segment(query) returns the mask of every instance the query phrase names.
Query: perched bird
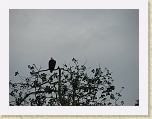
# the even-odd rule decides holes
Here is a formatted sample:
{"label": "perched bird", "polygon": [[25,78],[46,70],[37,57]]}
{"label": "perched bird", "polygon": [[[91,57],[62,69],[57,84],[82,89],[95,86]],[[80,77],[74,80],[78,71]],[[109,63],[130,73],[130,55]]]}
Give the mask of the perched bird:
{"label": "perched bird", "polygon": [[52,73],[55,67],[56,63],[56,61],[51,57],[50,61],[49,62],[49,69],[51,73]]}

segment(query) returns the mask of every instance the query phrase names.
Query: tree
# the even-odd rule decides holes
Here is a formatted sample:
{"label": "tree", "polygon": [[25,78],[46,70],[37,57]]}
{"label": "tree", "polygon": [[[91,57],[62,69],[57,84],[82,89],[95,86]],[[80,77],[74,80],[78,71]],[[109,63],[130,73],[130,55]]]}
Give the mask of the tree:
{"label": "tree", "polygon": [[54,69],[53,73],[49,74],[43,72],[49,70],[41,70],[37,68],[35,64],[31,65],[33,66],[27,65],[30,70],[31,77],[24,77],[20,76],[19,71],[15,72],[15,76],[19,76],[21,82],[17,83],[13,83],[10,79],[9,86],[11,91],[10,91],[9,95],[13,97],[14,101],[9,102],[10,106],[18,105],[18,106],[22,105],[40,106],[44,105],[49,106],[114,106],[123,105],[125,101],[121,101],[120,105],[119,103],[118,105],[118,99],[123,95],[120,94],[124,87],[123,86],[119,93],[113,93],[114,89],[115,91],[115,87],[113,84],[114,80],[112,78],[112,72],[110,72],[106,67],[103,71],[99,65],[99,68],[93,69],[90,71],[91,75],[90,77],[86,72],[89,69],[85,67],[86,61],[83,65],[79,65],[77,60],[73,57],[72,61],[74,64],[73,66],[69,66],[65,63],[62,68],[58,67],[57,69]]}
{"label": "tree", "polygon": [[136,100],[135,106],[139,106],[139,100],[140,99]]}

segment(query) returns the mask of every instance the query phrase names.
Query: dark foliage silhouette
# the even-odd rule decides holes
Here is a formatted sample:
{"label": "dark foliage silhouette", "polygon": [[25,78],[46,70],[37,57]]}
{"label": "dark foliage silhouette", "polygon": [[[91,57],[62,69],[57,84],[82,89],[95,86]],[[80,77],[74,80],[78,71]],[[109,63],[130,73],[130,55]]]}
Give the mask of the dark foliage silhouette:
{"label": "dark foliage silhouette", "polygon": [[135,106],[139,106],[139,100],[136,100]]}
{"label": "dark foliage silhouette", "polygon": [[120,90],[120,92],[114,93],[115,87],[113,84],[114,80],[112,78],[112,72],[110,72],[107,68],[101,69],[101,67],[93,69],[90,72],[91,77],[87,73],[88,68],[85,66],[86,62],[84,64],[80,65],[78,63],[78,59],[77,61],[74,57],[72,60],[73,64],[73,66],[69,66],[65,63],[61,69],[61,67],[57,67],[57,68],[53,70],[53,73],[48,72],[50,73],[47,74],[43,72],[50,70],[49,69],[43,70],[37,68],[35,64],[31,65],[33,66],[27,65],[30,70],[31,77],[23,77],[18,73],[20,72],[15,72],[15,76],[19,76],[21,82],[17,83],[13,83],[10,79],[9,85],[10,89],[10,91],[9,95],[13,97],[15,101],[10,101],[9,104],[11,106],[16,106],[14,105],[23,106],[29,105],[32,106],[114,106],[123,105],[125,101],[120,101],[120,104],[118,104],[118,101],[121,96],[121,90],[122,91],[124,87]]}

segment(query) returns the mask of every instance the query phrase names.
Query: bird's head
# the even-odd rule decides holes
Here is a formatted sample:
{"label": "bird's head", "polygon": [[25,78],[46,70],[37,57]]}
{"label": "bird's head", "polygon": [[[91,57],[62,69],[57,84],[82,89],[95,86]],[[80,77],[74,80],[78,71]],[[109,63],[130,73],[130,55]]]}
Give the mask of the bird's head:
{"label": "bird's head", "polygon": [[54,60],[52,56],[51,59],[52,60]]}

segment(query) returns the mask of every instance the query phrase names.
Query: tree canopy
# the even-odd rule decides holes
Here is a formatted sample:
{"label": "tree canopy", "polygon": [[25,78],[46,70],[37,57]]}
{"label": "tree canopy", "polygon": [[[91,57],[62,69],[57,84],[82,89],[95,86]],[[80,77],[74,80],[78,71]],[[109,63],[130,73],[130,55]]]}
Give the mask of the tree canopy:
{"label": "tree canopy", "polygon": [[114,106],[123,105],[125,101],[120,101],[120,104],[118,104],[118,101],[121,96],[121,92],[124,88],[123,86],[118,93],[114,93],[115,87],[113,84],[114,81],[112,77],[112,72],[109,71],[108,68],[101,69],[101,67],[96,68],[90,70],[90,76],[85,72],[89,69],[85,66],[86,62],[80,66],[78,62],[74,57],[72,60],[74,66],[68,66],[65,62],[62,67],[57,67],[53,72],[48,74],[44,73],[44,72],[48,70],[43,70],[37,68],[36,64],[31,65],[27,65],[30,71],[31,76],[29,77],[24,77],[20,75],[18,71],[14,73],[16,77],[17,75],[20,79],[20,82],[16,83],[14,83],[10,79],[9,85],[10,89],[10,93],[9,94],[14,100],[9,102],[10,107],[11,106],[27,106],[25,105],[34,106]]}

